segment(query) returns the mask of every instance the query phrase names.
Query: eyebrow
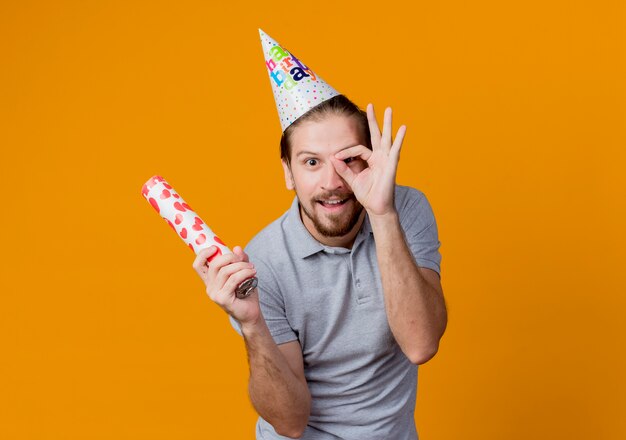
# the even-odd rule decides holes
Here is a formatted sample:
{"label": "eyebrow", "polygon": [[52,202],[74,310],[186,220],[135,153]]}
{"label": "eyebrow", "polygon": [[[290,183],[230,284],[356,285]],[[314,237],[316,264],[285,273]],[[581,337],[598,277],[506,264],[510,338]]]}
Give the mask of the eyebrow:
{"label": "eyebrow", "polygon": [[307,151],[302,151],[300,152],[295,156],[298,157],[305,154],[312,155],[317,155],[318,153]]}
{"label": "eyebrow", "polygon": [[[305,150],[306,151],[302,151],[297,154],[296,157],[306,154],[315,156],[320,154],[319,153]],[[351,148],[358,145],[362,145],[358,143],[356,144],[347,146],[338,151],[337,153],[346,149]]]}

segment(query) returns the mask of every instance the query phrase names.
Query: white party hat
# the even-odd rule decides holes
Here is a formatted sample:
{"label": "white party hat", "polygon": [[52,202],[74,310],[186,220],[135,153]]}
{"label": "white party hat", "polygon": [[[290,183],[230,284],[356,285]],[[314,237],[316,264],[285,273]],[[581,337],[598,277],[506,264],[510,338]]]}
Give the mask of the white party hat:
{"label": "white party hat", "polygon": [[289,51],[279,45],[275,40],[259,29],[266,64],[283,132],[291,124],[310,109],[327,100],[339,94],[336,90],[329,85]]}

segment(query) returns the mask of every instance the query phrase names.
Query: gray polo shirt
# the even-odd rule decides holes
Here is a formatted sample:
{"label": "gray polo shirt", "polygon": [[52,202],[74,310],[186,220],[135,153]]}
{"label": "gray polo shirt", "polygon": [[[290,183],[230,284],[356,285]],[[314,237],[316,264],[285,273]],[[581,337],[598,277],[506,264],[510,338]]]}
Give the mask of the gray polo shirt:
{"label": "gray polo shirt", "polygon": [[[244,249],[257,269],[261,310],[276,344],[298,340],[302,346],[305,376],[313,399],[307,428],[301,439],[312,440],[344,439],[349,440],[416,440],[418,436],[414,420],[418,366],[411,363],[395,341],[387,320],[373,232],[367,215],[352,248],[329,247],[318,242],[303,225],[296,197],[288,211],[257,234]],[[439,273],[441,260],[437,227],[433,212],[425,195],[417,189],[396,185],[395,203],[407,242],[418,266],[430,268]],[[270,424],[259,416],[256,428],[256,439],[287,439],[277,434]],[[231,317],[231,324],[241,334],[238,322]]]}

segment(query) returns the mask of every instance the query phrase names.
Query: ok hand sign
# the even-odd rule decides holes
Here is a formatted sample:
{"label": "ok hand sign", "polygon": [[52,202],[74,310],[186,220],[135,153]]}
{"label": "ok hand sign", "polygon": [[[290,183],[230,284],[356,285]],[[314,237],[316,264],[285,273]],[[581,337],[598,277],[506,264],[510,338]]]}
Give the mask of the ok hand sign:
{"label": "ok hand sign", "polygon": [[[395,138],[392,142],[392,110],[389,106],[384,113],[383,131],[381,136],[372,104],[368,104],[367,113],[372,145],[372,151],[363,145],[359,145],[345,149],[335,155],[332,159],[332,163],[338,173],[349,185],[358,201],[367,211],[369,215],[380,216],[395,211],[394,200],[395,181],[400,151],[406,130],[406,126],[402,125],[398,130]],[[343,161],[351,157],[359,157],[367,162],[368,167],[356,173]]]}

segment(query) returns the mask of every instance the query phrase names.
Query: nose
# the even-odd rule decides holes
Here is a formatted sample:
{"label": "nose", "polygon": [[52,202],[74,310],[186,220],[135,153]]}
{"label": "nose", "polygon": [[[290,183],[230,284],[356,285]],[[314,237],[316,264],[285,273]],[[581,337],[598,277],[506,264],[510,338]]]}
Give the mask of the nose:
{"label": "nose", "polygon": [[327,164],[324,171],[323,184],[322,186],[324,190],[332,191],[345,188],[346,183],[342,178],[337,172],[331,162]]}

